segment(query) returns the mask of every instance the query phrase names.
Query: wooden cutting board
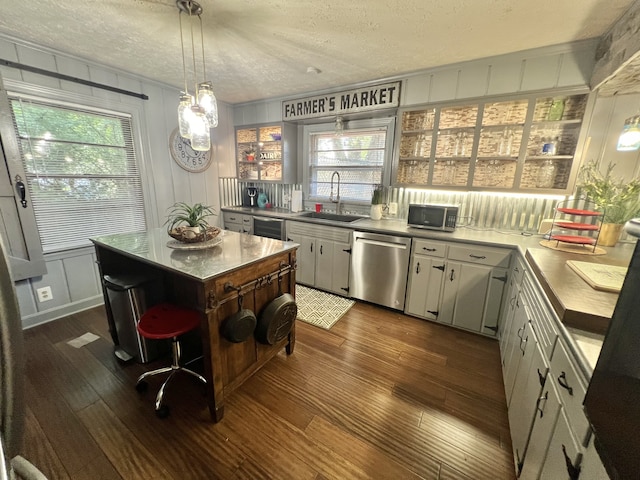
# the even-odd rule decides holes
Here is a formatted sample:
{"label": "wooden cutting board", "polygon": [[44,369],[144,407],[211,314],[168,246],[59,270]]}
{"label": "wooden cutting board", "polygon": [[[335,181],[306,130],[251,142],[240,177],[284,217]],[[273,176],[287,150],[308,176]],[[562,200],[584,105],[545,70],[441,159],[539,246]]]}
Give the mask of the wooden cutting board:
{"label": "wooden cutting board", "polygon": [[594,289],[612,292],[620,292],[627,271],[626,267],[585,262],[579,261],[567,260],[566,264],[572,269]]}

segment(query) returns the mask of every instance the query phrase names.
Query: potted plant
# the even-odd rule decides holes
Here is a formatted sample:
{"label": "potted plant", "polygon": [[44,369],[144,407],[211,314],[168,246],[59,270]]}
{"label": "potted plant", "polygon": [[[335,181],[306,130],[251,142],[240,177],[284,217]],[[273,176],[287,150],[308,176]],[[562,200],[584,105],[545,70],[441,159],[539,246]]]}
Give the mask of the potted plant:
{"label": "potted plant", "polygon": [[579,174],[579,194],[584,194],[590,200],[598,205],[604,211],[598,244],[605,246],[614,246],[618,240],[625,222],[640,215],[640,179],[634,179],[630,181],[615,177],[611,174],[616,165],[610,162],[604,174],[599,170],[597,162],[591,161],[580,168]]}
{"label": "potted plant", "polygon": [[383,199],[384,191],[382,185],[376,185],[373,191],[372,196],[370,215],[372,220],[380,220],[382,217]]}
{"label": "potted plant", "polygon": [[176,202],[170,209],[166,223],[169,233],[177,227],[181,227],[182,235],[187,239],[196,237],[201,231],[205,231],[209,225],[206,219],[216,214],[211,206],[206,206],[201,203],[190,205],[184,202]]}

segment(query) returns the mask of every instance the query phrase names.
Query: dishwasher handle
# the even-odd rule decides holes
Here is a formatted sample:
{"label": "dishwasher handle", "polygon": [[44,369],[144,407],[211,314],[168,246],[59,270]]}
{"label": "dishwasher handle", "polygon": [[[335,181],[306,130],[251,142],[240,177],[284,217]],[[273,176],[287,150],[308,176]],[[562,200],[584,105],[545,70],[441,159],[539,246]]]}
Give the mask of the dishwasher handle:
{"label": "dishwasher handle", "polygon": [[391,242],[369,239],[360,237],[355,237],[356,242],[360,242],[361,244],[365,244],[400,249],[405,250],[409,249],[407,245],[403,243]]}

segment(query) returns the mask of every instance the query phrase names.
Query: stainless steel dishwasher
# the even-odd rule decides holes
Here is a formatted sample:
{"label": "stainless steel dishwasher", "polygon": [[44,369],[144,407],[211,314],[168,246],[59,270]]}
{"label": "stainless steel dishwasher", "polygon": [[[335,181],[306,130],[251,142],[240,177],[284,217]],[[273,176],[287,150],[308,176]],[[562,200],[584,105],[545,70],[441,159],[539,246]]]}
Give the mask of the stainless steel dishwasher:
{"label": "stainless steel dishwasher", "polygon": [[404,309],[406,287],[411,246],[411,238],[355,231],[353,239],[351,269],[350,296],[359,299],[400,310]]}

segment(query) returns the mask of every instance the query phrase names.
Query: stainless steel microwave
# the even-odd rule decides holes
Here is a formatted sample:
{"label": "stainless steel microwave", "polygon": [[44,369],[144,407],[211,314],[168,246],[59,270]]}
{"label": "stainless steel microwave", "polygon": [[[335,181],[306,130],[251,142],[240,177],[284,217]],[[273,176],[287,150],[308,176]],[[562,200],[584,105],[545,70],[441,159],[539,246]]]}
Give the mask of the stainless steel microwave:
{"label": "stainless steel microwave", "polygon": [[459,208],[457,205],[435,204],[410,204],[408,212],[408,226],[411,227],[436,230],[451,232],[455,229],[458,215]]}

